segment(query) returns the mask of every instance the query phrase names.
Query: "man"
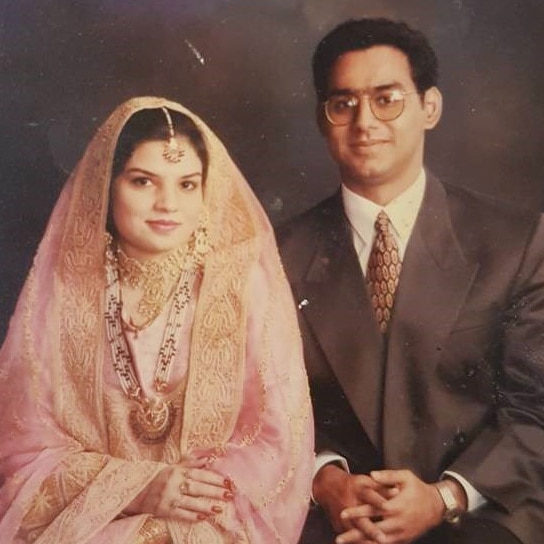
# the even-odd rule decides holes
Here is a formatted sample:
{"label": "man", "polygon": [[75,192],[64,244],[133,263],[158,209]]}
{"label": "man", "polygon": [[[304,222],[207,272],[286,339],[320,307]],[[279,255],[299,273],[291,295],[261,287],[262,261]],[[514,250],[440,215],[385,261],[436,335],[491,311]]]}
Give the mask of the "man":
{"label": "man", "polygon": [[278,235],[282,256],[298,305],[316,419],[317,466],[313,485],[314,507],[309,516],[303,542],[338,542],[398,544],[403,543],[540,544],[544,536],[544,229],[537,214],[518,212],[496,202],[439,182],[423,169],[424,137],[440,120],[443,99],[437,87],[437,59],[425,36],[403,24],[383,19],[365,19],[343,23],[321,41],[314,56],[314,81],[319,101],[317,111],[319,127],[340,170],[341,190],[280,230]]}

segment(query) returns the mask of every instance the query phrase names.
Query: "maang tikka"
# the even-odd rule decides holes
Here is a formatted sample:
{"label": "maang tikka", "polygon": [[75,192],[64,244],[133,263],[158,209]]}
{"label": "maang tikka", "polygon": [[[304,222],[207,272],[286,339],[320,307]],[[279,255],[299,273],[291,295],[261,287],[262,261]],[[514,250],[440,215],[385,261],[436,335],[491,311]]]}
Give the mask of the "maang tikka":
{"label": "maang tikka", "polygon": [[172,119],[168,110],[166,107],[161,107],[161,109],[165,115],[168,127],[169,136],[167,141],[164,147],[163,155],[166,160],[172,163],[176,163],[180,162],[185,153],[185,151],[180,145],[175,133],[173,124]]}

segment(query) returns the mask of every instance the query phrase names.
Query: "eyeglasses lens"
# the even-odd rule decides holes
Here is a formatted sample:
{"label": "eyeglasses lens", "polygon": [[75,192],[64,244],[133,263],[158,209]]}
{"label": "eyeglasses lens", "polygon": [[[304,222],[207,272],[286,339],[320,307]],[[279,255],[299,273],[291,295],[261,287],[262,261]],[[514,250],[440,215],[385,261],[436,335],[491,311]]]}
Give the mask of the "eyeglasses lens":
{"label": "eyeglasses lens", "polygon": [[[331,96],[325,103],[325,112],[328,119],[331,124],[340,126],[349,124],[355,119],[362,100],[358,96],[352,95]],[[370,108],[374,116],[381,121],[390,121],[395,119],[400,116],[404,108],[404,95],[397,91],[385,91],[373,94],[368,97]]]}

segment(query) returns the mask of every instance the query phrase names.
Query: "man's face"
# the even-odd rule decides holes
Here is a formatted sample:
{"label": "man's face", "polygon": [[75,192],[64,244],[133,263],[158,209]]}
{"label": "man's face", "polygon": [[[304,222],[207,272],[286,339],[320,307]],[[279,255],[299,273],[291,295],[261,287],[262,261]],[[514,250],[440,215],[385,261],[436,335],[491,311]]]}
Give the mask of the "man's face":
{"label": "man's face", "polygon": [[[327,141],[331,155],[339,165],[343,183],[355,192],[367,196],[378,187],[389,185],[400,192],[416,179],[422,167],[425,131],[435,126],[440,116],[440,94],[436,88],[428,90],[423,98],[418,94],[411,76],[409,61],[403,52],[390,46],[375,46],[368,49],[349,52],[338,58],[330,72],[328,82],[328,97],[345,93],[352,94],[360,99],[358,107],[354,108],[354,114],[350,122],[343,126],[335,126],[328,122],[322,110],[320,116],[320,127]],[[369,98],[381,90],[399,90],[404,97],[404,109],[396,119],[388,121],[379,120],[370,109]]]}

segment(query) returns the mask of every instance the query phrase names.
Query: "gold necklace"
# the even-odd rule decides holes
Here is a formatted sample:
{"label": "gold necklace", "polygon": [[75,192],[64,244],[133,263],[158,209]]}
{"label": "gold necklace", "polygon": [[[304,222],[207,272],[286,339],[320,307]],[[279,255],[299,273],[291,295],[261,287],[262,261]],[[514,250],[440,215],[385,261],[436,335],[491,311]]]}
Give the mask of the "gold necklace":
{"label": "gold necklace", "polygon": [[120,284],[129,286],[135,289],[139,289],[142,294],[137,306],[138,313],[144,318],[142,324],[137,325],[131,320],[130,325],[138,331],[148,326],[161,312],[171,293],[175,281],[184,267],[187,250],[181,248],[159,259],[142,262],[128,256],[121,248],[117,247],[117,258]]}
{"label": "gold necklace", "polygon": [[[113,253],[119,273],[121,284],[140,290],[142,295],[137,305],[137,311],[143,318],[143,323],[136,325],[131,318],[128,323],[129,328],[137,332],[147,327],[162,311],[166,302],[170,297],[181,270],[201,267],[210,248],[207,225],[207,214],[203,212],[198,225],[185,246],[173,251],[162,257],[143,262],[128,256],[117,244]],[[114,243],[112,237],[108,235],[107,244],[110,251]]]}
{"label": "gold necklace", "polygon": [[[118,260],[109,243],[106,252],[106,300],[105,317],[107,337],[110,345],[114,369],[125,395],[136,404],[129,417],[129,422],[135,437],[145,443],[152,444],[164,441],[173,426],[176,410],[172,403],[165,401],[158,396],[150,398],[145,395],[136,374],[134,363],[124,333],[121,316],[122,312],[122,305],[120,293],[120,278]],[[179,331],[183,322],[196,278],[198,268],[193,267],[181,270],[170,309],[158,357],[154,380],[154,389],[160,395],[167,387],[173,360],[177,351],[177,344],[179,340]]]}

